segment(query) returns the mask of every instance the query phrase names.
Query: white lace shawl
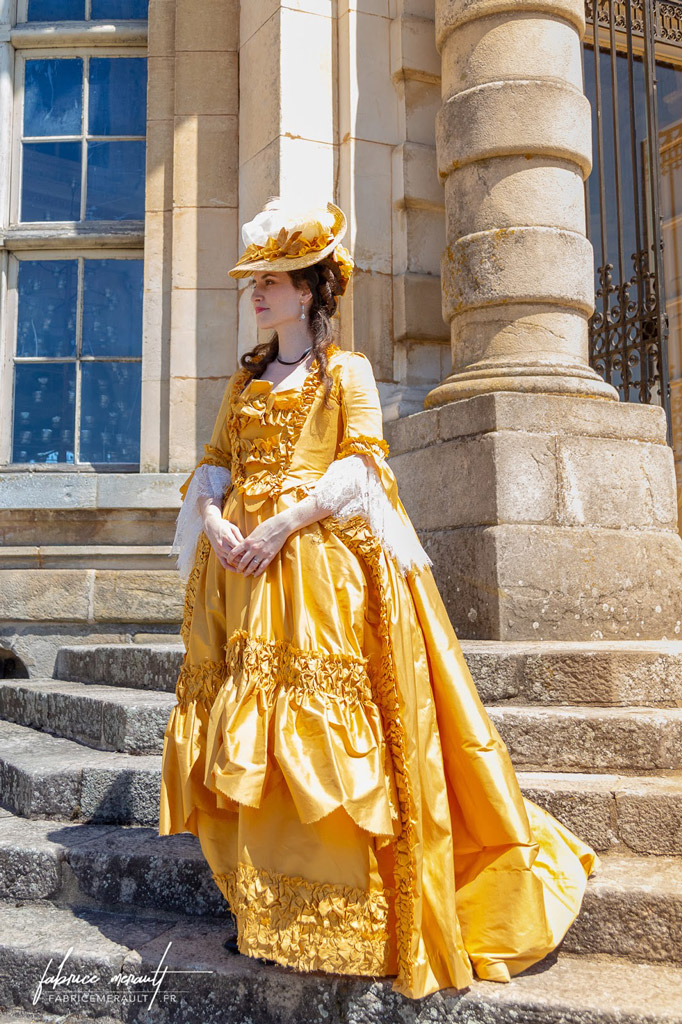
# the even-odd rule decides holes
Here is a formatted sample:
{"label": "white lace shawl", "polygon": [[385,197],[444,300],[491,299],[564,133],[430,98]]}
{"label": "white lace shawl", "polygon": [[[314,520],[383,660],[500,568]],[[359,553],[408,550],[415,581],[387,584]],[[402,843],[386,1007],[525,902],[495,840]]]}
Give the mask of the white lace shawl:
{"label": "white lace shawl", "polygon": [[186,493],[177,518],[175,535],[170,555],[177,555],[177,567],[182,581],[187,582],[194,564],[198,540],[203,528],[203,522],[198,502],[199,497],[210,497],[221,509],[225,493],[231,482],[231,472],[225,467],[207,464],[201,464],[195,471]]}
{"label": "white lace shawl", "polygon": [[394,559],[399,570],[404,576],[407,571],[432,565],[432,561],[424,550],[408,518],[403,519],[388,498],[374,466],[366,464],[362,457],[354,454],[334,461],[310,490],[320,507],[342,520],[359,514],[366,519],[372,532],[381,543],[385,551]]}
{"label": "white lace shawl", "polygon": [[[407,519],[403,520],[388,498],[374,467],[367,465],[360,455],[349,455],[332,463],[320,479],[308,488],[319,507],[343,521],[357,515],[363,516],[387,553],[394,559],[399,570],[403,575],[408,571],[432,565],[432,561],[422,547],[415,531]],[[177,555],[177,566],[181,579],[186,582],[193,567],[198,540],[203,528],[203,522],[198,503],[200,497],[210,497],[221,509],[225,493],[231,482],[231,474],[226,468],[202,463],[195,471],[178,514],[175,535],[170,554]]]}

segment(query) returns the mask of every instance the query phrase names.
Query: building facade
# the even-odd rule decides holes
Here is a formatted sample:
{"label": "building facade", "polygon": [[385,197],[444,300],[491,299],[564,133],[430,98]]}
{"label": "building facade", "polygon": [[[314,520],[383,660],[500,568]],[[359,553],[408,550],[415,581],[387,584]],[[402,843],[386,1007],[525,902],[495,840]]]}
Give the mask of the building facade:
{"label": "building facade", "polygon": [[[242,252],[239,229],[274,194],[337,202],[346,211],[356,271],[340,317],[341,344],[367,353],[373,364],[399,469],[428,420],[401,421],[419,410],[459,407],[463,439],[482,395],[501,394],[590,398],[601,436],[609,436],[609,413],[623,404],[665,406],[666,444],[674,446],[678,493],[682,492],[682,163],[682,7],[676,3],[584,4],[569,0],[474,0],[246,0],[0,0],[0,260],[0,466],[7,650],[28,665],[49,665],[51,636],[118,637],[175,630],[181,610],[181,591],[167,559],[182,481],[198,459],[238,356],[257,340],[245,283],[226,274]],[[632,469],[627,459],[653,440],[622,425],[613,435],[633,442],[619,467],[633,509],[652,506],[655,530],[677,530],[669,455],[659,440]],[[658,216],[664,249],[660,265],[632,266],[632,253],[651,250]],[[456,529],[484,530],[499,513],[482,512]],[[646,310],[623,319],[623,285]],[[458,482],[448,479],[449,492],[437,491],[440,510],[457,500]],[[418,514],[416,523],[438,542],[438,523]],[[464,598],[442,578],[452,610]],[[614,449],[608,487],[617,479],[620,455]],[[467,555],[477,580],[483,550]],[[655,292],[662,301],[654,311],[644,300]],[[592,618],[580,638],[600,632]],[[499,625],[481,626],[481,635],[497,635]],[[474,621],[465,607],[459,629]]]}

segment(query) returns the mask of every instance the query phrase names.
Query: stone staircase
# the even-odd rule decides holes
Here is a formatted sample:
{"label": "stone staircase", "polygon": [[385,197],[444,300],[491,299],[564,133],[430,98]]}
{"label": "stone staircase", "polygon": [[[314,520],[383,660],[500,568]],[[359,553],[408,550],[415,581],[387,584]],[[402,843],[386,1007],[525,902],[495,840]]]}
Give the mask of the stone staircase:
{"label": "stone staircase", "polygon": [[[226,952],[222,944],[233,931],[232,921],[194,836],[157,834],[161,747],[183,650],[178,644],[115,644],[62,647],[53,678],[0,680],[0,1022],[77,1022],[89,1019],[146,1024],[371,1024],[375,1022],[493,1024],[682,1024],[682,645],[678,643],[508,643],[465,641],[462,645],[479,690],[512,755],[524,794],[547,808],[599,851],[603,868],[589,880],[581,913],[558,950],[507,985],[476,982],[466,991],[442,993],[414,1004],[394,994],[386,981],[299,974]],[[69,953],[60,973],[97,974],[99,981],[44,988],[34,1005],[34,995],[51,958],[52,973]],[[125,985],[109,979],[122,971],[148,981]],[[160,983],[149,981],[161,962]]]}

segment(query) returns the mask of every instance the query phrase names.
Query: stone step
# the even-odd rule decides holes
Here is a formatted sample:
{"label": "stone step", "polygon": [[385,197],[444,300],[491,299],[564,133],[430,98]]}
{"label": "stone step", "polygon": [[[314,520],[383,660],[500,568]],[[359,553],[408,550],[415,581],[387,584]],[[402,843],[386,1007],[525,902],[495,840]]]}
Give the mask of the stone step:
{"label": "stone step", "polygon": [[[599,870],[589,879],[580,913],[566,935],[563,946],[566,951],[588,954],[608,952],[619,957],[631,957],[637,961],[682,963],[682,857],[642,857],[631,854],[614,853],[602,856]],[[679,994],[682,1011],[682,987]]]}
{"label": "stone step", "polygon": [[[92,1024],[92,1017],[86,1017],[79,1014],[68,1013],[68,1017],[64,1011],[55,1014],[38,1012],[15,1008],[6,1012],[0,1011],[0,1024]],[[120,1019],[117,1019],[108,1015],[97,1017],[97,1024],[119,1024]]]}
{"label": "stone step", "polygon": [[682,773],[645,776],[568,772],[545,772],[517,771],[517,777],[524,795],[547,810],[574,832],[600,852],[618,847],[642,854],[682,856]]}
{"label": "stone step", "polygon": [[3,805],[16,813],[29,817],[42,817],[157,826],[160,796],[161,758],[158,754],[140,755],[97,750],[68,739],[37,732],[32,728],[0,720],[0,792]]}
{"label": "stone step", "polygon": [[166,544],[131,544],[91,545],[87,544],[43,545],[6,545],[0,548],[0,570],[77,568],[94,569],[159,570],[168,571],[171,542]]}
{"label": "stone step", "polygon": [[[130,1024],[221,1024],[228,1019],[233,1024],[341,1024],[347,1022],[417,1021],[425,1011],[431,1024],[450,1024],[454,1019],[471,1024],[612,1024],[682,1024],[682,968],[638,963],[614,957],[589,957],[555,952],[506,984],[474,981],[468,989],[444,991],[426,1002],[414,1003],[391,991],[391,980],[297,972],[265,964],[224,950],[227,927],[206,919],[186,917],[171,925],[168,919],[70,909],[29,901],[20,905],[6,903],[0,916],[0,1005],[7,1009],[18,1006],[36,1012],[104,1012]],[[90,980],[60,986],[38,985],[42,977],[62,964],[61,974],[87,974]],[[114,980],[121,971],[138,978],[155,973],[161,964],[158,984],[131,984],[128,992]]]}
{"label": "stone step", "polygon": [[[191,835],[160,836],[152,829],[30,820],[6,814],[0,820],[0,899],[45,899],[58,904],[116,909],[128,906],[195,915],[228,915],[228,908],[213,880],[197,839]],[[682,858],[666,857],[649,858],[617,852],[602,855],[599,870],[589,879],[581,912],[565,939],[565,948],[570,952],[609,953],[641,961],[682,963]]]}
{"label": "stone step", "polygon": [[99,906],[100,910],[124,906],[195,915],[229,916],[229,909],[213,879],[197,838],[188,833],[159,837],[157,830],[138,826],[97,825],[22,818],[5,811],[0,818],[0,899],[43,899],[75,906]]}
{"label": "stone step", "polygon": [[135,754],[147,754],[162,751],[164,733],[171,710],[175,703],[175,695],[160,692],[50,679],[30,680],[0,680],[0,717],[21,725],[29,726],[103,750],[112,750]]}
{"label": "stone step", "polygon": [[623,771],[646,773],[658,770],[682,770],[682,708],[665,708],[651,709],[639,707],[598,708],[586,707],[488,706],[489,713],[507,746],[516,769],[590,772]]}
{"label": "stone step", "polygon": [[660,641],[589,641],[579,642],[462,640],[461,647],[483,703],[556,704],[574,705],[677,706],[682,702],[682,640]]}
{"label": "stone step", "polygon": [[[14,1009],[7,1012],[0,1011],[0,1024],[92,1024],[92,1018],[71,1014],[65,1017],[64,1013],[52,1014],[18,1009]],[[97,1024],[119,1024],[116,1020],[110,1016],[102,1017],[97,1016]]]}
{"label": "stone step", "polygon": [[[487,704],[549,704],[611,706],[678,706],[682,701],[682,641],[519,642],[463,640],[460,645],[482,699]],[[58,651],[55,673],[59,678],[151,689],[174,691],[184,652],[178,637],[178,643],[128,644],[103,644],[64,646]]]}
{"label": "stone step", "polygon": [[[71,740],[51,736],[21,725],[0,721],[0,802],[19,814],[35,817],[157,826],[161,763],[160,755],[133,755],[91,749]],[[621,845],[641,854],[682,855],[682,772],[640,776],[569,772],[533,772],[520,770],[517,775],[523,794],[548,810],[600,852]],[[34,756],[39,742],[40,760]]]}
{"label": "stone step", "polygon": [[177,643],[123,644],[86,644],[61,647],[58,651],[55,666],[55,674],[59,679],[79,681],[86,683],[96,682],[116,686],[174,692],[185,650],[179,637]]}

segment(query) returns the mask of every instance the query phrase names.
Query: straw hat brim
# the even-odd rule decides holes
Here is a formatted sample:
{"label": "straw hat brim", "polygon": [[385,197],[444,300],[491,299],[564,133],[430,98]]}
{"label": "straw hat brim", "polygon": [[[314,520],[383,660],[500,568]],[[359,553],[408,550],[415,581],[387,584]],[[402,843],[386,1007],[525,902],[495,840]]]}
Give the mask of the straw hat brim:
{"label": "straw hat brim", "polygon": [[245,278],[258,271],[270,271],[275,272],[290,271],[304,268],[320,261],[330,254],[342,240],[345,235],[347,228],[346,218],[340,208],[329,202],[326,207],[335,217],[334,225],[332,229],[333,239],[323,250],[310,251],[300,256],[283,256],[276,259],[255,259],[238,265],[228,271],[229,276],[236,278]]}

